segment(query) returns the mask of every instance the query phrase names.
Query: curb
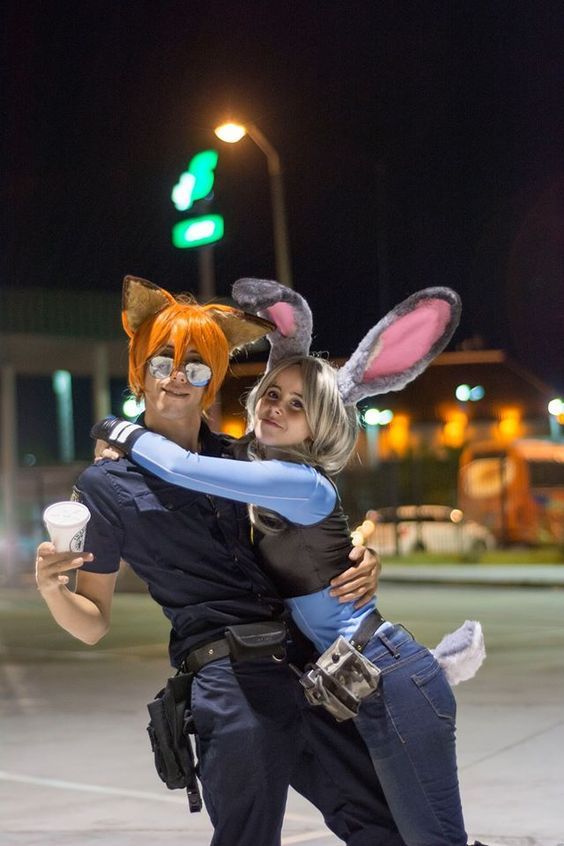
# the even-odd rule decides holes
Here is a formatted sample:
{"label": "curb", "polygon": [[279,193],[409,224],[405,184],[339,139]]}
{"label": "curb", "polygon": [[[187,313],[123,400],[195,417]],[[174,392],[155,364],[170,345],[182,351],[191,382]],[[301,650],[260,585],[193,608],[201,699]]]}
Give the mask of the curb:
{"label": "curb", "polygon": [[388,564],[384,562],[380,582],[408,582],[422,584],[442,584],[479,585],[495,587],[537,587],[564,588],[564,565],[555,565],[514,566],[510,565],[499,566],[493,565],[436,565],[432,566],[418,565],[406,565]]}

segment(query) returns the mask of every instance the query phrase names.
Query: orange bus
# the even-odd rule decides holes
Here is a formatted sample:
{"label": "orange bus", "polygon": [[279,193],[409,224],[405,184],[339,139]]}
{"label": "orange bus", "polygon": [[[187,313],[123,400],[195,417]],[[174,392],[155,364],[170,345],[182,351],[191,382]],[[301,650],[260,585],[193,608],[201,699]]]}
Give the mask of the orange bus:
{"label": "orange bus", "polygon": [[492,531],[500,543],[521,543],[528,544],[551,543],[564,544],[564,444],[540,439],[522,439],[504,447],[492,441],[474,442],[464,449],[460,458],[458,485],[459,505],[467,517],[484,525]]}

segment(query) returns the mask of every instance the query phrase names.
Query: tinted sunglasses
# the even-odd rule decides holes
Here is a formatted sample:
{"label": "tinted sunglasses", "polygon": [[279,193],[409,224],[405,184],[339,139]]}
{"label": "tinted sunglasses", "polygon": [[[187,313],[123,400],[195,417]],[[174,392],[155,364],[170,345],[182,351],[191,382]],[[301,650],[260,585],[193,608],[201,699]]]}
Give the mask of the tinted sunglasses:
{"label": "tinted sunglasses", "polygon": [[151,357],[148,361],[148,366],[149,372],[155,379],[161,379],[170,376],[174,369],[184,370],[183,371],[189,383],[196,387],[203,387],[209,384],[212,374],[211,368],[203,362],[194,361],[185,363],[181,368],[175,368],[174,362],[172,357],[163,355],[158,355]]}

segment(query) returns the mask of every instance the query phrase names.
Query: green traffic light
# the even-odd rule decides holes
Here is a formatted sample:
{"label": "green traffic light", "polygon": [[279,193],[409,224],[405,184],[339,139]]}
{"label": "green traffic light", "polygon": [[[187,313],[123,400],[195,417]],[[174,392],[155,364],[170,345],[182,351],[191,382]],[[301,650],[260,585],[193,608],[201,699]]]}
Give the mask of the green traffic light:
{"label": "green traffic light", "polygon": [[181,249],[197,247],[216,242],[222,238],[224,234],[224,220],[221,215],[213,214],[203,216],[180,222],[174,225],[172,231],[172,241],[175,247]]}

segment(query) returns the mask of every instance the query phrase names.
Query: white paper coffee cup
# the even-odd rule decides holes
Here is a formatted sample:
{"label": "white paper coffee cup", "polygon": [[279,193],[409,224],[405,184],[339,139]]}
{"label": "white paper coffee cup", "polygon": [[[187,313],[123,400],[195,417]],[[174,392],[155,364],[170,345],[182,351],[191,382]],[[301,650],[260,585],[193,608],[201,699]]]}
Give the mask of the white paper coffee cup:
{"label": "white paper coffee cup", "polygon": [[84,548],[86,526],[91,515],[89,509],[81,503],[74,501],[61,501],[48,506],[43,513],[43,519],[51,540],[58,552],[82,552]]}

